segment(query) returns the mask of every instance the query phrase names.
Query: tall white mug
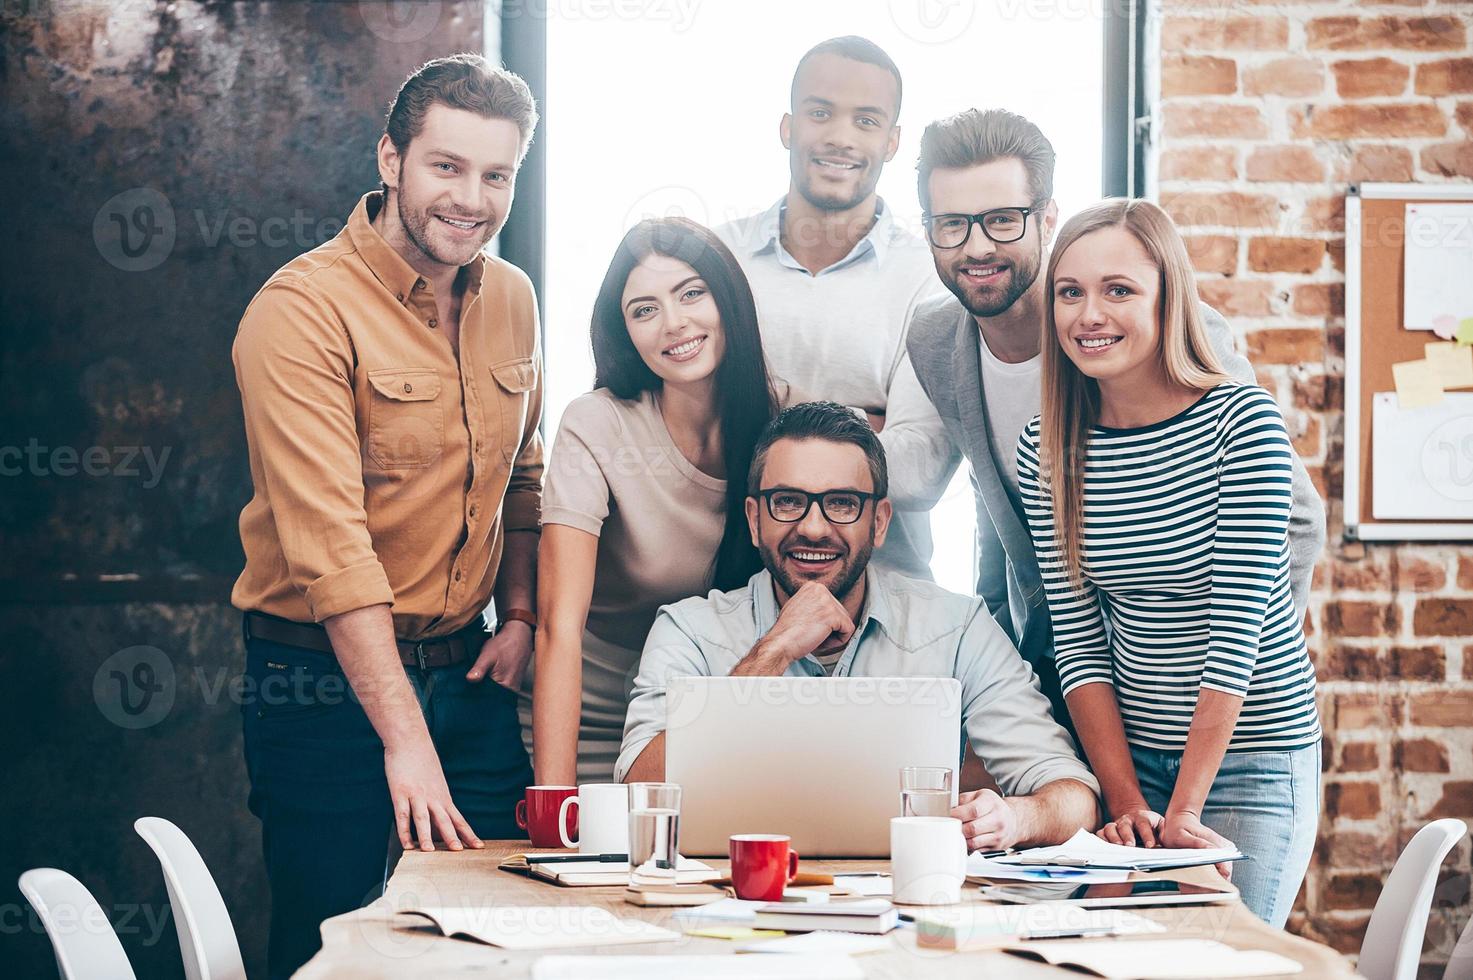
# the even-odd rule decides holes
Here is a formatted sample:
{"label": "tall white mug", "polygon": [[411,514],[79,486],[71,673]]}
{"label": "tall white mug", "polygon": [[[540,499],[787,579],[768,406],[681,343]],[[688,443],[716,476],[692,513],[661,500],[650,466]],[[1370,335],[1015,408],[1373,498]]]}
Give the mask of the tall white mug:
{"label": "tall white mug", "polygon": [[944,905],[959,903],[966,874],[967,850],[960,820],[949,817],[898,817],[891,820],[892,901],[898,904],[925,905]]}
{"label": "tall white mug", "polygon": [[[628,825],[629,803],[629,790],[627,784],[617,783],[580,784],[577,796],[563,800],[559,813],[557,825],[564,847],[576,847],[581,854],[627,854],[629,847]],[[578,841],[568,839],[566,828],[567,808],[572,805],[577,805]]]}

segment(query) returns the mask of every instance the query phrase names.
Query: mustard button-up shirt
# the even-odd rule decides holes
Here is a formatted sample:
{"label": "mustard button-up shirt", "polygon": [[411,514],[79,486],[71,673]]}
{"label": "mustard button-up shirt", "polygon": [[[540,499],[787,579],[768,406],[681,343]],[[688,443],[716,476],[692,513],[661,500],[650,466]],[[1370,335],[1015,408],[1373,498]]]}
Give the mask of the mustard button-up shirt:
{"label": "mustard button-up shirt", "polygon": [[383,199],[372,192],[361,200],[340,235],[283,266],[257,293],[242,318],[232,353],[243,404],[254,495],[239,518],[246,565],[231,594],[235,606],[299,621],[316,621],[369,605],[391,603],[396,632],[404,640],[446,635],[470,623],[490,601],[506,530],[538,530],[543,466],[541,359],[537,307],[530,281],[518,268],[483,253],[466,267],[458,359],[439,327],[433,288],[400,257],[370,224]]}

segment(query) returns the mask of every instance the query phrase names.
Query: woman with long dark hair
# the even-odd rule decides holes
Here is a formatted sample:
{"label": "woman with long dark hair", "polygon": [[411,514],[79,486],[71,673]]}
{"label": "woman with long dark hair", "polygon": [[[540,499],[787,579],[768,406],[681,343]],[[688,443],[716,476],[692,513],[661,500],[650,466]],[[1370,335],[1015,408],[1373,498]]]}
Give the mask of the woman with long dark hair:
{"label": "woman with long dark hair", "polygon": [[540,785],[610,780],[622,736],[628,693],[646,636],[659,606],[714,589],[736,589],[761,567],[744,519],[745,473],[762,427],[788,399],[787,386],[769,378],[762,351],[754,300],[739,263],[712,232],[687,218],[645,220],[629,231],[617,248],[596,299],[591,324],[596,387],[566,408],[546,469],[539,554],[539,611],[532,702],[535,777]]}

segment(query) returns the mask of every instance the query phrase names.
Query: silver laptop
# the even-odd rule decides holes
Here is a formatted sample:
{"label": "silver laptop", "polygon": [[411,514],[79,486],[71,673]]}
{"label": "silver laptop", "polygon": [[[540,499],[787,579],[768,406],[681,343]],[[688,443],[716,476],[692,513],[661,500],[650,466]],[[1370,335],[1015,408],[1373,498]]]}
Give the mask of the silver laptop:
{"label": "silver laptop", "polygon": [[889,856],[889,819],[900,814],[899,770],[906,766],[943,766],[959,770],[962,753],[960,683],[951,677],[865,678],[784,677],[677,677],[667,688],[666,780],[682,785],[679,845],[683,855],[726,856],[729,836],[741,833],[788,834],[802,858]]}

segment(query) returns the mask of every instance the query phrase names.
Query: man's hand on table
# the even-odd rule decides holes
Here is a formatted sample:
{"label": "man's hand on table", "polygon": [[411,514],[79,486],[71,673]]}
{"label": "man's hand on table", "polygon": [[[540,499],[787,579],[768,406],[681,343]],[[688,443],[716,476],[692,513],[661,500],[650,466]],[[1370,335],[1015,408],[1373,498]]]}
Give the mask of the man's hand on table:
{"label": "man's hand on table", "polygon": [[483,848],[483,844],[453,803],[443,771],[433,744],[426,733],[423,737],[410,739],[406,745],[385,746],[385,767],[400,844],[406,850],[413,849],[417,838],[419,850],[434,851],[433,837],[436,830],[451,850],[462,850],[465,843],[474,848]]}

